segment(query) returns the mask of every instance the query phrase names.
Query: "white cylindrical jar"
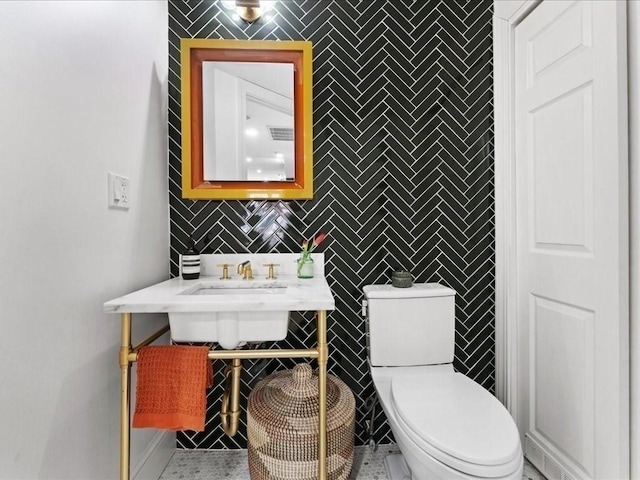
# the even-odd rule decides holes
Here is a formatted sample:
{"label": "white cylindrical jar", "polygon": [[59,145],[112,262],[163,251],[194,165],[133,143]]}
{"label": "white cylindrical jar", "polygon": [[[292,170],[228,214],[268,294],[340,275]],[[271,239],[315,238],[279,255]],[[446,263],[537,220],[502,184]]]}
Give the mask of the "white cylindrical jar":
{"label": "white cylindrical jar", "polygon": [[186,280],[198,279],[200,275],[200,254],[195,245],[193,237],[190,237],[188,248],[181,256],[181,270],[182,278]]}

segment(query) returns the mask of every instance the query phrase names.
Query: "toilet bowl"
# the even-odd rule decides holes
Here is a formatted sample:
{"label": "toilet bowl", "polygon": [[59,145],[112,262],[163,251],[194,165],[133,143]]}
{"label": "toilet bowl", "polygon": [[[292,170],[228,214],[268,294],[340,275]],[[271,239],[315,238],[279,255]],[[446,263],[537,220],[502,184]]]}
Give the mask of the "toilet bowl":
{"label": "toilet bowl", "polygon": [[519,435],[515,424],[509,413],[496,398],[476,382],[453,369],[453,345],[445,344],[453,341],[455,291],[437,284],[418,284],[414,291],[377,285],[365,287],[368,311],[369,359],[371,374],[379,400],[411,476],[401,473],[389,480],[474,479],[521,479],[523,468],[523,458]]}

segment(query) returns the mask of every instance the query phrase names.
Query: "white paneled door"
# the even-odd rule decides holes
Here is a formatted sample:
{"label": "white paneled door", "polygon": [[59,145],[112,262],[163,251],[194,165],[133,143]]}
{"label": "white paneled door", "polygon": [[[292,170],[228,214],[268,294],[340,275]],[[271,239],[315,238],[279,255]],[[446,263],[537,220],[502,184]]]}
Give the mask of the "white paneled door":
{"label": "white paneled door", "polygon": [[552,478],[623,479],[629,476],[628,293],[628,185],[626,67],[626,2],[608,1],[543,1],[515,28],[515,86],[517,226],[518,356],[520,426],[526,429],[525,451],[535,460],[546,462],[545,473]]}

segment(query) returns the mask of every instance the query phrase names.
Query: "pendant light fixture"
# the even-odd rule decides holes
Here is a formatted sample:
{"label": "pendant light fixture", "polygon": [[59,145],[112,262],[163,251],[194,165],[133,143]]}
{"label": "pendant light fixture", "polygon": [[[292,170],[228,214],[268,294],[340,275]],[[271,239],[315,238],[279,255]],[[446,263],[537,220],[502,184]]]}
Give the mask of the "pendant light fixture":
{"label": "pendant light fixture", "polygon": [[252,23],[263,17],[268,18],[267,14],[274,9],[275,1],[253,0],[237,0],[233,1],[223,0],[219,3],[225,8],[235,12],[234,17],[237,15],[237,19],[241,19],[248,23]]}

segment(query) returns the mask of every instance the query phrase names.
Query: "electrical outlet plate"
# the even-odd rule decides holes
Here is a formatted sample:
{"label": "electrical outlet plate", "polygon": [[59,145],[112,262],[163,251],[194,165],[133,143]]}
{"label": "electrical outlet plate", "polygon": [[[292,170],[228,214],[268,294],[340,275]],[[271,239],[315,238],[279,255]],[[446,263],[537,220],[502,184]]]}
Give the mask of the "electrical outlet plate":
{"label": "electrical outlet plate", "polygon": [[130,208],[130,178],[110,172],[108,174],[108,204],[109,208],[128,209]]}

